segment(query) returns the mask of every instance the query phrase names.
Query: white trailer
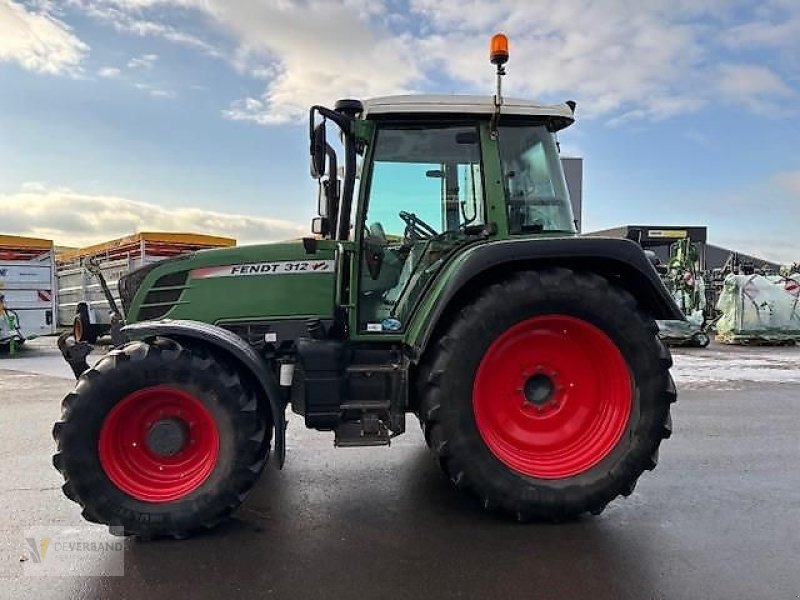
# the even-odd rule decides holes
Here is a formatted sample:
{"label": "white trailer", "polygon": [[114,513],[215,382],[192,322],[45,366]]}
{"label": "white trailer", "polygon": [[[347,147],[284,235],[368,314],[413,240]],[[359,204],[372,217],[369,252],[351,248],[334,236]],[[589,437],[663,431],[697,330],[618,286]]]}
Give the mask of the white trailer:
{"label": "white trailer", "polygon": [[117,305],[121,309],[118,290],[118,281],[124,275],[143,266],[172,257],[202,249],[233,246],[237,242],[231,238],[185,233],[160,233],[140,233],[88,247],[61,253],[57,256],[58,304],[57,318],[60,326],[73,328],[76,339],[93,343],[98,337],[107,333],[110,328],[112,311],[99,279],[87,267],[87,260],[94,259]]}
{"label": "white trailer", "polygon": [[0,321],[0,348],[6,351],[13,342],[20,344],[26,340],[37,336],[56,334],[57,289],[55,279],[55,254],[52,240],[5,235],[0,235]]}

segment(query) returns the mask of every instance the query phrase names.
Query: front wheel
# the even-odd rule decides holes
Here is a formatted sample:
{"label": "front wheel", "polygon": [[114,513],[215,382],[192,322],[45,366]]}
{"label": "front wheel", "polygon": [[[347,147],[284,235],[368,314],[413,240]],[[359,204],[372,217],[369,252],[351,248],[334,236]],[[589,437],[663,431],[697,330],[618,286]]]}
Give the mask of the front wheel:
{"label": "front wheel", "polygon": [[523,272],[490,287],[459,313],[422,364],[419,413],[427,441],[445,472],[459,488],[477,497],[486,509],[497,508],[521,520],[538,519],[563,520],[586,512],[599,513],[615,496],[630,494],[643,470],[655,468],[660,441],[671,434],[670,405],[675,399],[675,389],[668,372],[671,362],[669,352],[658,338],[656,323],[639,309],[632,296],[595,274],[553,269],[539,272]]}
{"label": "front wheel", "polygon": [[255,393],[230,361],[201,347],[187,347],[167,339],[156,339],[153,343],[133,342],[111,352],[80,376],[75,391],[67,395],[62,404],[62,420],[54,425],[53,434],[59,448],[52,461],[66,480],[62,488],[66,496],[82,506],[84,518],[145,538],[165,536],[182,537],[213,527],[238,506],[257,479],[267,459],[271,437],[270,417],[261,410]]}

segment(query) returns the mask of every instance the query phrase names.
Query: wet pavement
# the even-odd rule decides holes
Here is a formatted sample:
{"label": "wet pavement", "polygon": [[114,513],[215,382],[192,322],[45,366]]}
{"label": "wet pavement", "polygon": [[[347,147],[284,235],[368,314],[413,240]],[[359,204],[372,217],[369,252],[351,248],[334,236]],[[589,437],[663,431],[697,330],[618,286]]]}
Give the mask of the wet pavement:
{"label": "wet pavement", "polygon": [[218,598],[222,597],[327,598],[433,598],[752,599],[800,599],[800,594],[800,348],[721,348],[676,350],[676,376],[681,394],[673,411],[674,435],[662,445],[660,467],[642,477],[633,496],[613,502],[602,515],[563,525],[519,524],[484,514],[454,491],[428,455],[418,429],[409,417],[408,431],[388,448],[333,449],[331,435],[304,430],[300,419],[290,421],[286,469],[269,468],[234,520],[210,534],[184,541],[125,542],[125,577],[24,577],[25,529],[31,526],[86,527],[76,506],[61,495],[60,477],[50,465],[52,421],[58,417],[60,399],[73,386],[48,342],[39,342],[16,359],[0,359],[0,498],[0,598]]}

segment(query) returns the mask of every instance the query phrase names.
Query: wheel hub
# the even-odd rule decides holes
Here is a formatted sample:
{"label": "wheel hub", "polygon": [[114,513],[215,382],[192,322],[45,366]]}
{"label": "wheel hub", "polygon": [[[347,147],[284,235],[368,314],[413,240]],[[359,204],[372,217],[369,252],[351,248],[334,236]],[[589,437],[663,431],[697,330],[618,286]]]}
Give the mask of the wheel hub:
{"label": "wheel hub", "polygon": [[523,393],[526,401],[536,407],[542,407],[553,400],[556,387],[552,378],[544,373],[538,373],[526,379],[523,389]]}
{"label": "wheel hub", "polygon": [[147,448],[157,456],[170,457],[179,453],[186,445],[189,439],[189,433],[187,425],[183,420],[176,418],[167,418],[155,422],[149,429],[146,436],[146,442]]}

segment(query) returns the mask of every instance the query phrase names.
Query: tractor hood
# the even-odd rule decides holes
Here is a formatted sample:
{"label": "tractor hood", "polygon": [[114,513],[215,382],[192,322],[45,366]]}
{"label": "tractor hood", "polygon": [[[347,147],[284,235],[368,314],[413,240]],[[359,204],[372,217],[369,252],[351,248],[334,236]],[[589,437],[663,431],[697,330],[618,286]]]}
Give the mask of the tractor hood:
{"label": "tractor hood", "polygon": [[332,317],[335,276],[334,248],[329,244],[320,243],[314,252],[307,252],[302,241],[298,241],[207,250],[161,262],[130,274],[119,286],[128,322],[167,319],[186,319],[216,324],[261,322],[267,320],[303,318],[328,318]]}

